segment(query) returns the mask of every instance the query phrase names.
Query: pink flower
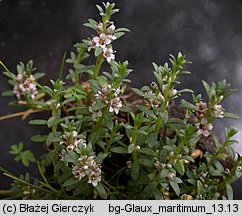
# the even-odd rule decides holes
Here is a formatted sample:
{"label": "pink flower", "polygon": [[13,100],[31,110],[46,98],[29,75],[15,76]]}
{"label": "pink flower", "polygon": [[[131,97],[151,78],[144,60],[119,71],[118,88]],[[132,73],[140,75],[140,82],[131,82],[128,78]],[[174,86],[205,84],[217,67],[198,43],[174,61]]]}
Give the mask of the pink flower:
{"label": "pink flower", "polygon": [[114,52],[112,48],[103,48],[103,57],[107,59],[108,62],[110,62],[110,61],[115,59],[115,57]]}
{"label": "pink flower", "polygon": [[25,95],[30,98],[32,99],[36,98],[35,97],[38,93],[37,88],[35,82],[34,84],[35,79],[33,75],[29,75],[29,76],[25,78],[23,75],[24,74],[18,74],[16,78],[16,81],[19,83],[15,85],[13,91],[17,98],[20,99],[21,99],[21,96]]}
{"label": "pink flower", "polygon": [[74,166],[72,170],[72,175],[73,173],[74,177],[80,180],[84,177],[88,177],[88,181],[87,182],[91,184],[95,187],[97,186],[98,182],[102,181],[101,180],[101,173],[102,173],[100,168],[99,165],[97,165],[94,159],[94,156],[89,156],[88,158],[85,154],[85,156],[82,156],[78,159],[79,163],[78,165]]}
{"label": "pink flower", "polygon": [[113,34],[113,33],[116,28],[113,24],[108,27],[106,33],[107,31],[107,37],[108,35],[109,39],[113,40],[117,39]]}
{"label": "pink flower", "polygon": [[207,110],[207,104],[205,102],[199,101],[201,102],[197,103],[196,104],[198,111],[196,113],[197,118],[201,119],[201,117],[202,119]]}
{"label": "pink flower", "polygon": [[96,29],[98,33],[104,32],[103,31],[103,24],[104,23],[100,22],[96,25]]}
{"label": "pink flower", "polygon": [[102,181],[101,180],[101,170],[102,169],[98,168],[94,171],[93,175],[90,176],[88,182],[89,183],[93,185],[95,188],[97,186],[98,182]]}
{"label": "pink flower", "polygon": [[78,165],[74,166],[72,169],[72,173],[76,179],[77,178],[79,180],[83,179],[82,178],[86,176],[86,174],[83,168],[84,167],[82,167]]}
{"label": "pink flower", "polygon": [[122,102],[119,97],[117,97],[110,100],[109,112],[115,112],[115,114],[118,114],[120,109],[122,106]]}
{"label": "pink flower", "polygon": [[196,134],[200,136],[201,135],[206,136],[204,137],[208,137],[210,135],[210,131],[213,129],[213,125],[211,123],[207,123],[207,119],[204,119],[204,118],[200,121],[202,122],[196,123],[196,125],[198,130],[197,130]]}
{"label": "pink flower", "polygon": [[96,36],[94,37],[93,40],[96,44],[96,47],[101,47],[103,50],[106,46],[107,45],[111,43],[111,39],[104,33],[102,33],[98,36],[100,37]]}
{"label": "pink flower", "polygon": [[204,102],[200,101],[199,103],[196,103],[196,105],[200,113],[204,113],[207,109],[207,104]]}
{"label": "pink flower", "polygon": [[213,109],[214,109],[214,111],[215,117],[219,118],[223,118],[224,117],[224,113],[225,109],[220,105],[216,104]]}
{"label": "pink flower", "polygon": [[96,42],[92,39],[93,40],[89,40],[88,43],[88,49],[86,50],[91,51],[91,49],[95,49],[96,47]]}

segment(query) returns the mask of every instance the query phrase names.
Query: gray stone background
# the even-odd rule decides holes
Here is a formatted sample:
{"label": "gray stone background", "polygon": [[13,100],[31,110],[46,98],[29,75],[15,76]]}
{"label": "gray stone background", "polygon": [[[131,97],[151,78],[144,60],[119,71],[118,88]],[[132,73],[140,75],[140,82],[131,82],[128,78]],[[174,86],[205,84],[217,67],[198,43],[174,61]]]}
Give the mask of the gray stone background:
{"label": "gray stone background", "polygon": [[[176,55],[180,50],[193,63],[186,68],[193,74],[182,79],[182,87],[188,87],[194,90],[196,94],[205,94],[200,80],[205,80],[210,83],[226,79],[235,88],[241,89],[242,75],[242,0],[236,0],[152,0],[120,0],[114,1],[121,12],[113,17],[117,26],[126,27],[132,31],[114,43],[114,49],[117,50],[116,58],[122,61],[127,59],[133,71],[130,77],[134,86],[138,87],[150,83],[153,79],[151,62],[162,64],[167,61],[169,53]],[[54,0],[50,1],[44,0],[0,0],[0,59],[14,72],[18,61],[33,59],[39,70],[47,73],[46,77],[42,80],[44,84],[49,84],[49,79],[57,78],[61,59],[64,52],[72,50],[72,45],[84,38],[93,35],[91,31],[82,25],[89,18],[99,19],[95,5],[103,2],[96,0]],[[10,145],[23,141],[26,147],[32,149],[36,156],[42,155],[43,147],[30,141],[31,135],[43,132],[44,128],[28,125],[27,122],[23,123],[20,118],[0,121],[0,164],[17,175],[28,169],[13,161],[13,157],[8,154]],[[242,94],[240,90],[223,104],[226,110],[242,115]],[[221,137],[223,128],[233,126],[240,131],[236,137],[241,143],[242,137],[242,127],[241,120],[222,120],[215,127]],[[0,116],[20,111],[18,108],[6,106],[12,99],[0,96]],[[236,199],[242,199],[241,180],[234,184]],[[0,74],[0,92],[7,90],[9,86],[5,77]],[[0,174],[0,189],[8,188],[10,183],[9,179]],[[38,171],[35,166],[31,166],[30,171],[37,175]],[[242,154],[242,143],[234,147]],[[35,116],[40,117],[46,114],[38,114]]]}

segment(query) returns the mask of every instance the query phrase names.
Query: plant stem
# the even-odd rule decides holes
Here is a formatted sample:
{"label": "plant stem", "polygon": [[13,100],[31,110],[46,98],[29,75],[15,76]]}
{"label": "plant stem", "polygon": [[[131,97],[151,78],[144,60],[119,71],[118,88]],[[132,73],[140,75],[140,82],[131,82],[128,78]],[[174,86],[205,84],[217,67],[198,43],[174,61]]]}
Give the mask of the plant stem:
{"label": "plant stem", "polygon": [[127,167],[123,167],[113,175],[107,182],[109,182],[113,179],[118,175],[123,172],[123,171],[127,169]]}
{"label": "plant stem", "polygon": [[41,166],[39,162],[40,161],[37,161],[37,165],[40,173],[43,179],[46,184],[50,185],[48,182],[48,181],[43,172],[41,168]]}
{"label": "plant stem", "polygon": [[113,141],[112,137],[115,135],[116,131],[115,132],[113,131],[112,130],[109,141],[108,142],[107,147],[106,147],[104,152],[107,153],[111,147],[112,143],[112,139]]}
{"label": "plant stem", "polygon": [[6,195],[4,194],[10,194],[14,192],[11,190],[0,190],[0,194]]}
{"label": "plant stem", "polygon": [[[74,84],[76,87],[79,83],[79,76],[77,68],[75,67],[75,73]],[[79,52],[76,60],[74,64],[76,66],[79,64],[80,64],[81,60],[82,54]]]}
{"label": "plant stem", "polygon": [[45,192],[51,192],[45,189],[34,185],[25,181],[18,178],[11,174],[7,173],[3,173],[4,175],[8,177],[18,181],[25,184],[37,189],[41,190]]}
{"label": "plant stem", "polygon": [[65,61],[66,57],[66,53],[65,51],[61,62],[61,64],[59,74],[59,79],[62,80],[62,77],[64,66]]}
{"label": "plant stem", "polygon": [[14,82],[16,84],[18,84],[16,80],[13,76],[9,69],[8,69],[2,61],[0,61],[0,64],[6,71]]}
{"label": "plant stem", "polygon": [[170,159],[168,163],[171,164],[173,164],[174,160],[177,158],[186,142],[185,141],[183,138],[180,142],[178,140],[178,145],[174,153],[174,154]]}
{"label": "plant stem", "polygon": [[38,113],[36,112],[41,112],[44,110],[35,110],[31,109],[26,111],[16,113],[10,114],[3,116],[0,117],[0,121],[3,120],[13,118],[13,117],[24,116],[27,114]]}
{"label": "plant stem", "polygon": [[96,79],[100,70],[102,64],[104,60],[103,59],[103,58],[101,54],[97,57],[95,69],[94,70],[93,77],[91,78]]}

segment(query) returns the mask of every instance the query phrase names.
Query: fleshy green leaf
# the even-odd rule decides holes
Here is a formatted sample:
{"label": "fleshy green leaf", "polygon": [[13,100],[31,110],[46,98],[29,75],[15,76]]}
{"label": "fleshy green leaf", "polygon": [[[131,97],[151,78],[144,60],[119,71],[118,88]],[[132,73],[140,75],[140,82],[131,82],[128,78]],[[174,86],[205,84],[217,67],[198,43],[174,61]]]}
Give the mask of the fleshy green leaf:
{"label": "fleshy green leaf", "polygon": [[66,187],[71,185],[76,184],[78,183],[78,179],[74,178],[70,178],[63,183],[63,187]]}
{"label": "fleshy green leaf", "polygon": [[203,183],[202,185],[201,181],[197,180],[197,192],[198,196],[203,194],[204,188],[203,187]]}
{"label": "fleshy green leaf", "polygon": [[170,172],[169,169],[163,169],[160,173],[159,177],[161,180],[167,177],[168,173]]}
{"label": "fleshy green leaf", "polygon": [[103,185],[101,185],[103,184],[99,182],[95,188],[100,196],[102,197],[100,198],[107,199],[107,195],[108,195]]}
{"label": "fleshy green leaf", "polygon": [[153,112],[151,109],[150,111],[147,107],[140,105],[135,106],[142,111],[143,113],[144,111],[144,114],[150,117],[155,120],[157,119],[157,118]]}
{"label": "fleshy green leaf", "polygon": [[34,125],[46,125],[47,123],[47,121],[43,119],[37,119],[29,121],[29,124]]}
{"label": "fleshy green leaf", "polygon": [[170,120],[169,118],[165,124],[165,126],[172,130],[180,129],[184,129],[186,128],[186,124],[185,123],[182,119],[174,118],[170,118]]}
{"label": "fleshy green leaf", "polygon": [[233,189],[231,185],[230,184],[226,184],[226,188],[227,196],[228,200],[233,200]]}
{"label": "fleshy green leaf", "polygon": [[157,139],[157,134],[156,133],[153,133],[149,134],[146,143],[147,141],[148,146],[152,148],[156,143]]}
{"label": "fleshy green leaf", "polygon": [[137,94],[142,97],[144,96],[144,92],[143,92],[140,90],[136,88],[132,88],[133,91]]}
{"label": "fleshy green leaf", "polygon": [[128,147],[128,153],[133,153],[131,152],[135,151],[136,147],[134,144],[130,144]]}
{"label": "fleshy green leaf", "polygon": [[139,153],[153,156],[157,156],[156,155],[155,151],[149,148],[141,148],[139,151]]}
{"label": "fleshy green leaf", "polygon": [[37,80],[43,77],[44,75],[45,77],[45,73],[36,73],[34,74],[35,80]]}
{"label": "fleshy green leaf", "polygon": [[96,156],[95,161],[97,164],[101,164],[103,161],[108,155],[108,153],[105,153],[101,152]]}
{"label": "fleshy green leaf", "polygon": [[211,91],[210,87],[206,81],[202,81],[202,83],[204,87],[204,88],[206,91],[208,96],[210,97],[210,91]]}
{"label": "fleshy green leaf", "polygon": [[183,99],[181,101],[181,107],[183,107],[194,111],[198,111],[197,105],[196,107],[194,104],[190,103]]}
{"label": "fleshy green leaf", "polygon": [[175,170],[182,176],[183,174],[184,176],[185,170],[184,166],[181,160],[177,160],[177,162],[174,166]]}
{"label": "fleshy green leaf", "polygon": [[171,181],[169,182],[174,191],[179,198],[180,195],[180,188],[177,182],[175,181]]}
{"label": "fleshy green leaf", "polygon": [[138,159],[139,163],[145,166],[152,168],[154,167],[154,163],[150,160],[145,158],[141,158],[143,159]]}
{"label": "fleshy green leaf", "polygon": [[102,52],[103,51],[102,48],[98,47],[96,47],[95,50],[95,57],[99,56]]}
{"label": "fleshy green leaf", "polygon": [[35,135],[31,137],[31,140],[35,142],[45,142],[47,139],[48,135]]}
{"label": "fleshy green leaf", "polygon": [[52,144],[50,143],[57,142],[61,141],[61,133],[59,132],[51,132],[48,136],[46,142],[47,147],[48,147]]}
{"label": "fleshy green leaf", "polygon": [[136,181],[138,179],[139,175],[139,165],[138,161],[136,161],[132,164],[131,171],[131,176],[134,181]]}
{"label": "fleshy green leaf", "polygon": [[155,182],[150,182],[145,188],[143,191],[142,195],[147,199],[149,198],[153,198],[153,197],[158,200],[158,199],[162,199],[162,195],[160,191],[158,190]]}
{"label": "fleshy green leaf", "polygon": [[52,127],[52,126],[55,122],[55,117],[53,116],[49,118],[47,122],[47,124],[48,128]]}
{"label": "fleshy green leaf", "polygon": [[237,119],[241,118],[237,115],[229,112],[224,112],[224,118],[228,118]]}
{"label": "fleshy green leaf", "polygon": [[14,96],[13,90],[9,90],[4,92],[3,91],[2,96]]}
{"label": "fleshy green leaf", "polygon": [[128,149],[123,147],[113,147],[113,148],[109,150],[112,152],[122,154],[128,154]]}

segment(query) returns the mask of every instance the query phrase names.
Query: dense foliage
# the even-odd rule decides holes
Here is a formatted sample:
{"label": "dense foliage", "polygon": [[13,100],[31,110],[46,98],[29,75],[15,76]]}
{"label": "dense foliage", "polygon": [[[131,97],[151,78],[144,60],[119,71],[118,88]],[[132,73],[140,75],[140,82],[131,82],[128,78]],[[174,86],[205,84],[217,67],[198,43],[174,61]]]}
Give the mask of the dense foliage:
{"label": "dense foliage", "polygon": [[[16,100],[11,104],[25,107],[24,118],[35,112],[47,111],[50,115],[48,119],[39,119],[31,120],[29,124],[48,128],[49,134],[38,134],[30,138],[34,142],[44,143],[47,152],[37,159],[29,150],[24,150],[23,143],[11,146],[10,153],[14,155],[16,161],[21,161],[26,167],[31,163],[37,163],[41,179],[32,178],[28,173],[18,177],[1,167],[4,174],[14,180],[9,198],[40,199],[198,199],[233,199],[233,191],[231,185],[241,174],[241,156],[235,152],[231,145],[237,142],[232,138],[237,132],[234,128],[225,129],[224,140],[219,140],[214,132],[214,122],[223,118],[238,118],[235,114],[226,112],[221,103],[229,96],[235,92],[225,80],[211,85],[202,80],[207,96],[204,100],[201,94],[195,95],[191,89],[179,89],[179,76],[190,74],[184,68],[188,62],[180,52],[177,56],[170,55],[169,62],[161,66],[153,63],[154,80],[151,84],[140,89],[130,88],[130,82],[127,78],[131,71],[128,67],[128,62],[119,62],[115,60],[114,42],[129,30],[125,28],[117,28],[111,18],[119,10],[114,8],[116,4],[104,3],[103,7],[97,6],[102,21],[90,20],[84,25],[94,30],[94,36],[74,45],[76,52],[71,52],[68,60],[64,54],[61,66],[59,79],[51,81],[51,86],[43,86],[38,80],[45,74],[36,72],[32,60],[25,64],[21,62],[17,67],[17,74],[9,71],[7,67],[1,62],[12,89],[3,94],[7,96],[16,96]],[[62,77],[64,63],[69,63],[70,67],[65,83]],[[191,102],[179,98],[184,92],[191,95]],[[95,63],[91,66],[84,63],[86,58],[95,59]],[[111,68],[107,71],[103,71],[103,66]]]}

